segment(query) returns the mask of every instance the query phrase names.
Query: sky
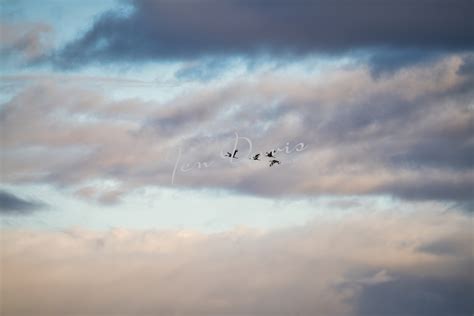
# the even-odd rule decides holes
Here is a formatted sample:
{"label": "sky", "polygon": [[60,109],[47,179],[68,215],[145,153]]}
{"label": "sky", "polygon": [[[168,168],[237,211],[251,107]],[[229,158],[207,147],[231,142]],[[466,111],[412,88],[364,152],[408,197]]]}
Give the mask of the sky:
{"label": "sky", "polygon": [[474,138],[474,2],[467,0],[374,1],[370,0],[251,1],[51,0],[0,0],[0,112],[1,134],[0,236],[0,311],[2,315],[250,315],[468,316],[474,312],[473,238]]}

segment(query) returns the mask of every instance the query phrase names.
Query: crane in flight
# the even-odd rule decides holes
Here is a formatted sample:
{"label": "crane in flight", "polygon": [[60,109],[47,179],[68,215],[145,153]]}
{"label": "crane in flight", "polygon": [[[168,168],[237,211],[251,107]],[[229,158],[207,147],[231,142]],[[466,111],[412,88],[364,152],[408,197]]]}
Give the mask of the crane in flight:
{"label": "crane in flight", "polygon": [[236,155],[238,151],[237,149],[235,150],[234,151],[232,155],[230,152],[227,152],[226,157],[238,159],[238,157],[236,157]]}
{"label": "crane in flight", "polygon": [[[238,159],[239,158],[235,155],[239,152],[238,151],[236,148],[233,152],[234,153],[228,152],[226,153],[226,157]],[[271,150],[273,151],[266,152],[265,155],[266,157],[271,158],[276,158],[275,154],[276,152],[276,150]],[[272,159],[270,160],[269,161],[269,166],[271,167],[276,164],[280,164],[282,163],[278,160],[276,159]],[[260,157],[261,155],[262,154],[258,153],[249,158],[250,159],[256,161],[260,161]]]}
{"label": "crane in flight", "polygon": [[275,164],[280,164],[280,161],[275,159],[274,159],[270,161],[270,165],[269,166],[271,167]]}
{"label": "crane in flight", "polygon": [[266,157],[273,158],[275,158],[275,155],[274,155],[276,152],[276,150],[272,150],[274,151],[266,152]]}

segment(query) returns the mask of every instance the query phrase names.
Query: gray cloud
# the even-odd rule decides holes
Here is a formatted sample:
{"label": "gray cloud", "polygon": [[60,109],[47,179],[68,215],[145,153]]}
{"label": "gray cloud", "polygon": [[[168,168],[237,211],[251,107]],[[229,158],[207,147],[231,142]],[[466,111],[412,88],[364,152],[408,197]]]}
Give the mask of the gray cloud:
{"label": "gray cloud", "polygon": [[413,181],[398,181],[381,188],[381,191],[389,192],[398,196],[411,200],[428,200],[432,199],[445,200],[454,200],[460,202],[472,202],[472,198],[474,191],[474,180],[470,177],[464,177],[460,175],[454,178],[448,179],[434,178],[421,180],[420,178]]}
{"label": "gray cloud", "polygon": [[31,213],[37,210],[45,207],[45,204],[41,202],[33,200],[24,199],[5,191],[0,191],[0,214],[7,215],[22,215]]}
{"label": "gray cloud", "polygon": [[[110,100],[97,91],[75,83],[66,84],[48,80],[28,85],[4,105],[0,114],[5,131],[4,146],[6,150],[4,179],[10,183],[43,182],[72,187],[80,196],[111,203],[131,190],[148,185],[170,186],[179,146],[182,150],[174,183],[176,187],[225,189],[248,194],[266,196],[368,195],[381,194],[409,200],[430,200],[453,201],[460,205],[471,205],[474,179],[472,158],[474,151],[471,101],[474,97],[471,75],[466,70],[470,56],[457,54],[422,65],[413,66],[395,74],[374,79],[368,66],[330,67],[324,71],[324,77],[318,73],[288,73],[283,69],[266,72],[252,72],[218,86],[210,85],[194,87],[164,103],[142,101],[138,99]],[[254,162],[247,159],[247,145],[244,139],[239,141],[240,159],[232,163],[220,157],[220,151],[232,151],[235,132],[252,140],[252,152],[264,152],[280,146],[282,165],[269,169],[267,161]],[[115,186],[107,189],[89,188],[89,181],[112,180]],[[307,145],[304,151],[298,152],[293,149],[300,141]],[[187,172],[180,171],[185,165],[200,167]],[[210,168],[202,168],[205,161],[215,161]],[[292,153],[286,154],[286,145]]]}
{"label": "gray cloud", "polygon": [[[370,286],[364,289],[357,302],[357,315],[366,316],[384,315],[385,316],[396,316],[400,315],[409,316],[431,315],[448,316],[446,315],[461,316],[466,316],[470,314],[473,308],[472,301],[474,297],[474,288],[470,280],[461,279],[447,279],[427,278],[408,276],[401,276],[399,279],[394,281]],[[468,267],[461,267],[465,269]]]}
{"label": "gray cloud", "polygon": [[[264,232],[245,228],[211,234],[188,231],[136,231],[117,229],[101,232],[76,229],[64,232],[5,231],[1,236],[2,256],[2,314],[13,315],[145,315],[156,314],[199,315],[338,315],[418,315],[469,315],[472,311],[472,271],[468,265],[472,260],[472,248],[464,245],[472,243],[471,220],[467,214],[419,211],[415,214],[372,212],[368,211],[338,218],[319,217],[307,225]],[[454,245],[453,251],[446,255],[441,253],[431,254],[418,249],[440,241]]]}
{"label": "gray cloud", "polygon": [[473,23],[468,13],[474,9],[472,1],[458,0],[448,3],[437,0],[427,0],[412,2],[375,1],[366,0],[355,3],[348,1],[329,1],[323,0],[290,2],[282,1],[269,3],[265,1],[221,1],[209,0],[190,3],[163,1],[134,0],[129,2],[133,8],[130,14],[111,11],[103,14],[85,34],[65,47],[56,57],[56,61],[60,66],[69,67],[91,62],[161,60],[191,58],[207,56],[264,53],[283,56],[316,52],[331,54],[366,48],[376,48],[379,52],[372,58],[377,72],[418,61],[435,52],[472,49],[474,45]]}
{"label": "gray cloud", "polygon": [[383,75],[390,74],[402,68],[425,63],[429,63],[436,59],[445,56],[444,52],[437,50],[428,51],[424,49],[416,48],[398,49],[391,47],[392,48],[375,50],[366,58],[371,68],[372,74],[376,77]]}
{"label": "gray cloud", "polygon": [[216,80],[224,73],[227,68],[231,67],[232,61],[220,58],[211,58],[209,59],[200,61],[190,62],[184,65],[178,70],[176,71],[175,76],[176,79],[181,81],[200,81],[207,82],[211,80]]}
{"label": "gray cloud", "polygon": [[422,244],[418,249],[419,251],[434,255],[441,256],[455,256],[460,253],[465,252],[467,253],[471,250],[472,246],[470,239],[472,239],[472,236],[460,234],[456,234],[447,238],[440,238],[427,243]]}

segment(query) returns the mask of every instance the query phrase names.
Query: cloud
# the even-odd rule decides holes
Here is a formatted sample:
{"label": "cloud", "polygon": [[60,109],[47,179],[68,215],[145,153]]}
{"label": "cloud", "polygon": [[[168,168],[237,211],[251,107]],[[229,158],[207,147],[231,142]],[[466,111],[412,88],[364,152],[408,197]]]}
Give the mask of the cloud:
{"label": "cloud", "polygon": [[190,62],[185,64],[179,69],[175,73],[175,78],[181,82],[186,81],[198,81],[207,82],[218,79],[222,73],[224,73],[226,69],[230,67],[231,63],[229,60],[212,58],[207,60]]}
{"label": "cloud", "polygon": [[[358,315],[404,315],[408,316],[429,315],[467,315],[472,308],[472,282],[467,280],[462,279],[445,281],[427,278],[413,278],[405,278],[385,284],[380,284],[367,288],[359,299],[358,304]],[[426,291],[437,288],[435,291]],[[470,295],[466,291],[470,291]]]}
{"label": "cloud", "polygon": [[420,64],[429,63],[436,59],[441,58],[445,55],[444,52],[437,50],[428,51],[424,49],[416,48],[396,49],[392,47],[387,49],[380,49],[372,50],[367,58],[366,58],[371,68],[372,74],[376,77],[387,74],[389,75],[397,71],[402,68]]}
{"label": "cloud", "polygon": [[21,22],[7,22],[5,21],[0,23],[0,56],[8,60],[12,59],[17,62],[26,63],[32,62],[45,56],[51,52],[53,48],[53,30],[51,26],[45,23]]}
{"label": "cloud", "polygon": [[[208,234],[192,231],[136,231],[117,228],[104,232],[77,229],[62,232],[6,230],[1,236],[2,256],[2,313],[10,315],[137,315],[162,314],[195,315],[348,315],[468,315],[472,310],[472,245],[471,220],[467,214],[420,211],[414,214],[375,212],[366,211],[337,218],[318,217],[304,226],[267,231],[240,228],[219,233]],[[421,251],[423,247],[440,241],[455,245],[449,254]]]}
{"label": "cloud", "polygon": [[[4,180],[10,183],[38,182],[70,187],[77,192],[86,192],[90,181],[112,180],[118,184],[112,190],[96,188],[93,194],[83,195],[106,201],[116,201],[120,195],[143,186],[171,186],[174,173],[174,186],[193,188],[214,188],[261,196],[289,196],[310,197],[322,195],[387,195],[409,200],[428,200],[451,201],[469,206],[474,178],[472,156],[474,152],[471,101],[474,97],[472,76],[466,69],[470,55],[454,54],[439,60],[407,68],[391,76],[373,77],[368,65],[328,66],[324,71],[290,72],[283,69],[266,72],[251,72],[217,85],[194,86],[164,102],[146,101],[135,99],[113,100],[97,90],[77,82],[35,81],[22,88],[0,111],[0,117],[5,131]],[[251,140],[254,153],[280,148],[281,165],[269,168],[266,160],[258,162],[247,160],[249,148],[245,138],[239,138],[239,159],[233,163],[221,157],[221,152],[233,150],[235,133]],[[305,143],[304,150],[294,150],[299,143]]]}
{"label": "cloud", "polygon": [[379,61],[388,66],[413,61],[413,56],[425,51],[455,51],[473,49],[474,37],[470,31],[474,26],[468,13],[474,9],[472,2],[468,0],[458,0],[449,5],[441,1],[429,0],[413,3],[365,0],[354,3],[348,1],[336,2],[324,0],[299,2],[280,2],[269,5],[264,1],[222,1],[208,0],[190,4],[161,1],[135,0],[129,2],[133,9],[127,15],[122,11],[110,11],[102,15],[85,34],[70,43],[56,55],[56,61],[60,66],[69,67],[94,62],[163,60],[243,54],[267,53],[282,56],[311,53],[340,53],[360,49],[402,50],[398,57]]}
{"label": "cloud", "polygon": [[124,193],[119,190],[106,188],[108,189],[101,188],[103,189],[98,189],[90,186],[86,186],[79,189],[75,194],[77,196],[84,199],[89,200],[94,200],[104,205],[112,205],[117,204],[120,200],[120,196]]}
{"label": "cloud", "polygon": [[37,201],[24,199],[5,191],[0,191],[0,214],[5,215],[23,215],[31,213],[37,210],[45,207],[45,204]]}
{"label": "cloud", "polygon": [[428,179],[421,180],[420,178],[410,181],[397,181],[394,183],[388,183],[386,187],[380,189],[382,191],[390,192],[393,194],[400,196],[409,200],[428,200],[432,199],[445,200],[453,200],[461,202],[472,202],[472,198],[474,182],[471,176],[465,177],[461,175],[449,179],[447,178],[439,178],[435,177]]}

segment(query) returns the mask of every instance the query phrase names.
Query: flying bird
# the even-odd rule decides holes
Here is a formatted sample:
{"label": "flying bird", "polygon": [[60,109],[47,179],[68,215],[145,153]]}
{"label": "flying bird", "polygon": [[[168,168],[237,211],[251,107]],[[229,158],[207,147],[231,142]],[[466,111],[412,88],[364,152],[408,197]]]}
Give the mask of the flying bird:
{"label": "flying bird", "polygon": [[270,165],[269,166],[271,167],[275,164],[280,164],[280,161],[274,159],[270,161]]}
{"label": "flying bird", "polygon": [[274,151],[266,152],[266,157],[273,158],[275,158],[274,154],[276,153],[276,150],[272,150]]}
{"label": "flying bird", "polygon": [[230,152],[227,152],[226,157],[228,157],[238,159],[238,157],[236,157],[236,153],[238,152],[237,148],[236,151],[235,149],[232,155]]}
{"label": "flying bird", "polygon": [[260,153],[255,155],[251,158],[254,160],[259,160]]}

